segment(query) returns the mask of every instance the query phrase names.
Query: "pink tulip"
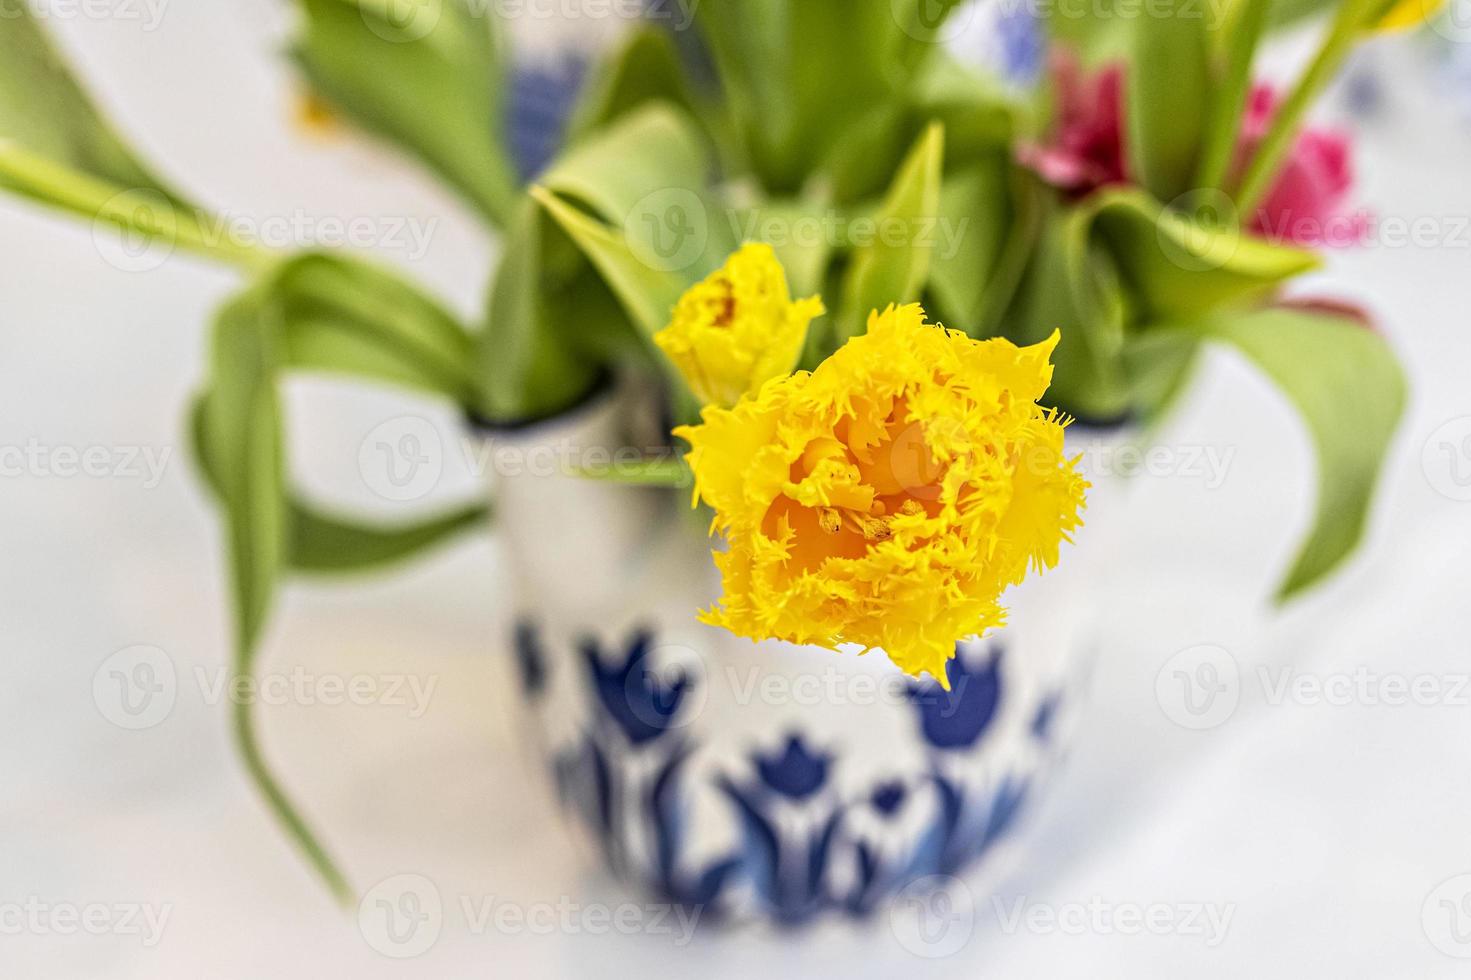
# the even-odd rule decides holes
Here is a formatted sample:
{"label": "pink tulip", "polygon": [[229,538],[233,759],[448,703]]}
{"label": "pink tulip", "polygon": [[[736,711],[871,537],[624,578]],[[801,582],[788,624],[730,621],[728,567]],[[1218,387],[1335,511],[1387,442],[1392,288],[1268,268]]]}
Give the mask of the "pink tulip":
{"label": "pink tulip", "polygon": [[1030,167],[1052,185],[1081,196],[1100,187],[1128,182],[1122,124],[1123,98],[1123,65],[1112,64],[1089,76],[1070,53],[1059,51],[1052,57],[1051,66],[1057,114],[1052,141],[1046,145],[1026,144],[1018,151],[1021,162]]}
{"label": "pink tulip", "polygon": [[[1366,231],[1367,219],[1363,213],[1350,213],[1345,208],[1353,183],[1352,148],[1350,135],[1333,129],[1308,127],[1300,133],[1249,224],[1251,231],[1273,240],[1308,246],[1342,246],[1360,243]],[[1276,93],[1266,85],[1256,85],[1251,93],[1237,151],[1237,167],[1243,168],[1262,141],[1280,101]]]}
{"label": "pink tulip", "polygon": [[[1070,54],[1060,53],[1053,58],[1052,69],[1057,115],[1049,142],[1021,146],[1018,159],[1052,185],[1077,199],[1105,186],[1130,183],[1124,139],[1124,65],[1111,64],[1089,75]],[[1299,134],[1268,192],[1247,225],[1252,232],[1273,240],[1308,246],[1350,245],[1362,241],[1368,221],[1363,214],[1349,214],[1344,209],[1353,180],[1351,139],[1344,133],[1323,128],[1307,128]],[[1279,100],[1273,89],[1259,84],[1251,92],[1234,161],[1238,173],[1262,141]]]}

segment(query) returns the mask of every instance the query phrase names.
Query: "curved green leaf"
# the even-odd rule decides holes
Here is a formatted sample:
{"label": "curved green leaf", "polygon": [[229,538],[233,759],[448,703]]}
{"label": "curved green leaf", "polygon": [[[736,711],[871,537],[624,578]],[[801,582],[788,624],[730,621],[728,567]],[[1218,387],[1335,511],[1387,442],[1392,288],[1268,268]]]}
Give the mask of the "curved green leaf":
{"label": "curved green leaf", "polygon": [[588,258],[620,301],[631,320],[649,337],[667,325],[670,312],[682,293],[694,280],[690,272],[662,269],[636,254],[627,238],[544,188],[533,187],[532,196]]}
{"label": "curved green leaf", "polygon": [[[287,492],[285,521],[287,533],[285,566],[276,575],[286,570],[312,574],[341,574],[376,570],[420,554],[489,519],[490,508],[477,503],[419,521],[395,525],[387,525],[329,514]],[[197,398],[190,415],[192,449],[202,477],[216,496],[222,499],[218,457],[211,435],[206,431],[207,396]]]}
{"label": "curved green leaf", "polygon": [[475,391],[471,337],[441,306],[383,267],[329,255],[308,253],[295,257],[277,270],[271,288],[284,320],[285,363],[294,368],[351,375],[398,384],[470,405]]}
{"label": "curved green leaf", "polygon": [[1276,595],[1285,601],[1324,578],[1354,550],[1363,535],[1379,472],[1406,402],[1406,383],[1391,349],[1382,337],[1357,322],[1299,310],[1276,308],[1248,314],[1214,317],[1180,326],[1205,338],[1223,342],[1240,351],[1277,384],[1298,411],[1311,436],[1317,452],[1319,488],[1316,519]]}
{"label": "curved green leaf", "polygon": [[928,278],[939,216],[945,133],[938,123],[927,128],[896,175],[875,218],[877,231],[872,240],[855,250],[843,286],[841,313],[836,322],[839,343],[862,332],[870,312],[891,304],[917,301]]}
{"label": "curved green leaf", "polygon": [[[236,618],[234,672],[249,678],[279,581],[287,571],[334,572],[374,567],[409,556],[478,522],[484,508],[468,507],[411,526],[390,528],[361,525],[302,504],[288,491],[279,386],[287,369],[328,370],[417,388],[466,405],[472,389],[467,376],[470,340],[446,313],[402,281],[347,259],[307,254],[282,264],[220,309],[213,336],[208,384],[191,417],[195,455],[224,512]],[[347,901],[351,892],[338,867],[275,778],[260,750],[250,701],[235,709],[235,734],[248,771],[281,824],[338,898]]]}
{"label": "curved green leaf", "polygon": [[[1322,260],[1313,252],[1271,243],[1240,230],[1223,195],[1203,195],[1193,216],[1166,209],[1141,191],[1100,191],[1082,207],[1090,235],[1109,249],[1136,303],[1141,321],[1196,316],[1259,298],[1290,279],[1316,268]],[[1209,216],[1213,206],[1223,223],[1216,225],[1196,219]]]}
{"label": "curved green leaf", "polygon": [[91,222],[103,223],[187,250],[251,269],[262,268],[273,260],[268,250],[241,244],[217,233],[215,221],[161,181],[134,154],[95,107],[34,18],[27,3],[17,3],[0,13],[0,188],[47,206],[63,209]]}
{"label": "curved green leaf", "polygon": [[534,199],[524,200],[504,239],[502,253],[489,296],[486,323],[477,338],[476,360],[481,384],[477,412],[491,421],[517,421],[548,417],[577,402],[598,381],[602,368],[577,341],[596,331],[617,330],[619,315],[616,306],[608,316],[579,317],[565,314],[560,308],[573,301],[590,301],[599,287],[591,272],[567,282],[561,281],[548,256],[546,216]]}
{"label": "curved green leaf", "polygon": [[393,527],[381,526],[321,512],[294,500],[290,520],[289,556],[292,570],[303,573],[336,575],[377,570],[416,556],[471,529],[485,527],[490,514],[489,509],[480,504],[466,506],[426,520]]}
{"label": "curved green leaf", "polygon": [[30,11],[29,3],[9,3],[0,14],[0,142],[8,140],[36,155],[109,184],[119,190],[151,189],[178,205],[184,202],[143,165],[112,129],[77,82]]}
{"label": "curved green leaf", "polygon": [[1145,15],[1134,18],[1126,93],[1127,161],[1135,180],[1160,200],[1168,202],[1190,188],[1204,134],[1205,122],[1212,102],[1207,17],[1210,7],[1196,0],[1154,0]]}
{"label": "curved green leaf", "polygon": [[712,164],[707,144],[691,118],[667,103],[652,103],[625,116],[573,148],[551,166],[537,183],[562,197],[577,202],[604,221],[632,247],[644,263],[661,270],[695,274],[717,266],[734,246],[730,225],[709,203]]}
{"label": "curved green leaf", "polygon": [[670,33],[660,27],[644,26],[633,31],[610,59],[600,65],[587,85],[567,128],[567,141],[574,144],[590,133],[649,103],[664,101],[694,113],[695,105],[689,81]]}
{"label": "curved green leaf", "polygon": [[518,195],[518,180],[502,140],[505,71],[494,18],[485,8],[465,0],[300,0],[305,27],[292,52],[309,81],[324,101],[366,129],[394,143],[421,160],[498,226],[508,222]]}
{"label": "curved green leaf", "polygon": [[1054,329],[1062,332],[1053,356],[1054,372],[1047,396],[1049,403],[1079,418],[1102,422],[1115,420],[1129,409],[1129,391],[1119,358],[1126,327],[1126,306],[1118,276],[1107,252],[1090,241],[1085,215],[1077,213],[1047,216],[1005,324],[1007,336],[1019,344],[1030,344],[1046,339]]}
{"label": "curved green leaf", "polygon": [[1232,6],[1228,24],[1216,34],[1216,47],[1224,49],[1219,77],[1215,79],[1210,98],[1210,111],[1203,138],[1204,144],[1199,165],[1196,185],[1206,188],[1223,188],[1239,141],[1240,125],[1252,84],[1251,71],[1259,42],[1265,31],[1268,17],[1274,5],[1274,0],[1240,0]]}
{"label": "curved green leaf", "polygon": [[715,61],[723,95],[732,113],[744,156],[763,186],[775,196],[795,197],[844,136],[870,116],[876,106],[893,102],[919,74],[925,60],[942,53],[940,25],[957,0],[889,0],[855,3],[850,0],[744,0],[738,3],[700,3],[696,14]]}
{"label": "curved green leaf", "polygon": [[1009,166],[1005,159],[974,163],[948,176],[942,185],[938,213],[946,241],[932,253],[929,286],[937,302],[936,313],[947,326],[971,332],[979,330],[986,306],[995,298],[992,280],[1015,228]]}
{"label": "curved green leaf", "polygon": [[276,384],[282,330],[279,309],[256,288],[229,302],[218,314],[212,341],[210,395],[199,426],[229,530],[232,578],[237,610],[237,648],[246,659],[258,642],[273,596],[278,576],[286,561],[288,528],[285,501],[280,413]]}

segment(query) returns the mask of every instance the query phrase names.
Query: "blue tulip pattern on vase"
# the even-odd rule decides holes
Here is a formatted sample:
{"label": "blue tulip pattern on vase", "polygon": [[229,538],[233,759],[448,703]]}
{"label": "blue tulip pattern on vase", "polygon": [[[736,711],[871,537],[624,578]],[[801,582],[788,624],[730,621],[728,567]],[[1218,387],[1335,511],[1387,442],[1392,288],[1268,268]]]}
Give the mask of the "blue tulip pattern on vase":
{"label": "blue tulip pattern on vase", "polygon": [[[586,716],[561,743],[550,748],[551,766],[560,802],[588,833],[609,869],[665,900],[698,907],[708,920],[760,918],[784,927],[800,926],[826,914],[868,916],[917,876],[957,873],[987,852],[1004,835],[1026,799],[1033,776],[1050,758],[1050,726],[1061,705],[1061,691],[1033,692],[1027,715],[1008,736],[1006,771],[983,762],[988,739],[1004,739],[997,727],[1008,703],[1004,650],[995,644],[961,644],[949,669],[950,688],[906,681],[903,696],[916,766],[896,759],[856,785],[850,777],[876,760],[856,758],[842,741],[794,726],[755,739],[740,752],[714,760],[692,709],[710,678],[659,662],[654,632],[638,627],[610,642],[583,637],[572,657],[547,649],[538,625],[525,619],[516,628],[515,646],[525,698],[544,714]],[[557,692],[579,696],[581,704],[556,704]],[[718,822],[724,834],[707,833]],[[556,672],[568,671],[559,687]]]}

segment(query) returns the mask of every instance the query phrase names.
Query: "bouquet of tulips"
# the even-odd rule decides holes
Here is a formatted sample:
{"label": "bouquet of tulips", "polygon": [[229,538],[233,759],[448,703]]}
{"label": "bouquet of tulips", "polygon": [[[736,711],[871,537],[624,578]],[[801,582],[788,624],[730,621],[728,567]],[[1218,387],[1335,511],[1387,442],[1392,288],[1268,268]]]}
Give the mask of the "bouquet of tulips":
{"label": "bouquet of tulips", "polygon": [[[1062,447],[1066,424],[1151,424],[1169,408],[1205,344],[1233,346],[1280,386],[1312,435],[1321,479],[1317,518],[1278,591],[1285,598],[1322,579],[1352,551],[1362,532],[1377,473],[1405,399],[1402,378],[1386,340],[1342,304],[1282,299],[1284,286],[1319,264],[1318,246],[1354,238],[1346,137],[1303,125],[1308,110],[1358,40],[1422,16],[1421,0],[1345,0],[1321,8],[1325,40],[1301,79],[1280,95],[1251,81],[1257,47],[1276,24],[1310,12],[1281,0],[1152,0],[1143,11],[1097,5],[1087,18],[1037,9],[1051,49],[1048,84],[1023,91],[966,63],[945,42],[970,6],[951,0],[752,0],[700,3],[689,25],[658,3],[587,76],[544,164],[512,148],[514,60],[501,23],[473,0],[297,0],[302,19],[291,58],[320,109],[394,146],[441,178],[500,236],[501,250],[480,323],[463,323],[417,285],[358,257],[326,250],[283,255],[208,235],[212,217],[136,155],[102,117],[26,11],[0,21],[0,188],[239,268],[242,287],[217,313],[203,386],[191,410],[197,460],[224,518],[236,608],[235,670],[249,675],[278,583],[290,574],[333,573],[394,562],[482,523],[484,508],[467,506],[408,526],[368,525],[303,498],[287,474],[280,386],[290,372],[327,372],[415,390],[492,424],[518,424],[568,411],[613,374],[658,394],[685,460],[636,466],[626,480],[693,486],[712,513],[725,594],[704,618],[748,637],[883,649],[903,670],[943,678],[956,641],[1000,623],[1004,590],[1052,563],[1082,515],[1086,485]],[[279,816],[335,888],[344,883],[265,766],[248,704],[235,717],[243,758]]]}

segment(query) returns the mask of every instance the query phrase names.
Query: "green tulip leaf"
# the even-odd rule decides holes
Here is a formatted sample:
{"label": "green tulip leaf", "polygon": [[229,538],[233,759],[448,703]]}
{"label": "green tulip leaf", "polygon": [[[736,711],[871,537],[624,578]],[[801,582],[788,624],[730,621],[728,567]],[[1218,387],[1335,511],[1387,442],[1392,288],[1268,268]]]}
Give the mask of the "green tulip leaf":
{"label": "green tulip leaf", "polygon": [[681,295],[695,279],[690,272],[662,268],[645,260],[630,245],[628,238],[544,188],[533,187],[532,196],[587,257],[619,300],[631,321],[650,337],[667,325],[670,313]]}
{"label": "green tulip leaf", "polygon": [[1141,423],[1148,426],[1159,425],[1189,385],[1203,342],[1197,334],[1185,330],[1146,329],[1128,338],[1122,354],[1132,396],[1132,403]]}
{"label": "green tulip leaf", "polygon": [[696,106],[689,81],[672,37],[668,31],[655,26],[646,26],[634,30],[609,60],[601,63],[587,85],[567,128],[567,141],[575,145],[589,134],[650,103],[668,102],[695,116]]}
{"label": "green tulip leaf", "polygon": [[1205,188],[1224,188],[1239,141],[1241,123],[1252,85],[1251,71],[1258,45],[1265,31],[1268,17],[1274,5],[1273,0],[1241,0],[1232,6],[1227,25],[1215,35],[1218,47],[1223,48],[1220,76],[1212,86],[1209,114],[1203,137],[1204,143],[1195,185]]}
{"label": "green tulip leaf", "polygon": [[864,331],[869,312],[883,309],[890,304],[918,301],[928,277],[939,217],[944,149],[944,130],[937,124],[927,128],[897,174],[875,218],[875,235],[855,251],[843,284],[841,312],[837,324],[839,342]]}
{"label": "green tulip leaf", "polygon": [[1406,381],[1385,338],[1356,321],[1297,309],[1271,308],[1251,313],[1206,318],[1178,328],[1235,348],[1273,380],[1297,410],[1316,446],[1319,486],[1316,518],[1305,541],[1277,591],[1278,600],[1288,600],[1326,577],[1350,555],[1363,536],[1378,475],[1406,402]]}
{"label": "green tulip leaf", "polygon": [[393,527],[381,526],[326,513],[294,501],[290,524],[289,552],[292,570],[302,573],[338,575],[379,570],[420,554],[467,531],[488,527],[489,511],[484,505],[474,504],[422,521]]}
{"label": "green tulip leaf", "polygon": [[[204,478],[221,505],[225,521],[236,622],[234,672],[249,678],[279,582],[289,572],[338,573],[377,567],[409,557],[480,522],[485,508],[466,507],[407,526],[381,527],[332,516],[302,502],[288,489],[280,385],[289,370],[332,371],[429,392],[463,406],[470,390],[464,366],[469,361],[470,337],[429,299],[395,277],[352,261],[323,255],[305,255],[280,265],[224,306],[217,317],[212,342],[209,379],[191,418],[195,454]],[[250,701],[235,709],[234,729],[245,766],[279,821],[340,901],[350,900],[350,888],[335,862],[280,785],[261,752]]]}
{"label": "green tulip leaf", "polygon": [[0,17],[0,143],[8,142],[72,171],[89,176],[118,190],[152,190],[177,205],[184,202],[141,163],[111,128],[64,63],[54,45],[32,15],[28,3],[9,4]]}
{"label": "green tulip leaf", "polygon": [[926,60],[942,53],[941,23],[956,4],[952,0],[855,3],[850,0],[745,0],[739,3],[700,3],[696,16],[712,54],[742,157],[769,194],[795,198],[840,142],[871,118],[875,107],[890,104],[910,86]]}
{"label": "green tulip leaf", "polygon": [[1014,225],[1010,168],[1003,158],[974,163],[946,177],[942,185],[939,204],[940,238],[931,258],[929,288],[936,300],[936,314],[947,326],[971,332],[979,330],[988,302],[994,298],[993,280]]}
{"label": "green tulip leaf", "polygon": [[486,323],[477,340],[476,360],[481,380],[478,412],[491,422],[518,422],[552,416],[580,400],[597,382],[602,370],[586,335],[595,331],[617,331],[622,316],[616,308],[599,316],[568,315],[565,304],[588,299],[601,288],[591,273],[563,280],[548,255],[554,230],[546,227],[548,216],[535,200],[529,198],[522,203],[504,239],[501,258],[489,296]]}
{"label": "green tulip leaf", "polygon": [[62,209],[98,225],[107,225],[185,250],[258,271],[273,260],[267,251],[238,243],[219,233],[214,221],[155,176],[122,140],[92,103],[24,2],[0,14],[0,188],[46,206]]}
{"label": "green tulip leaf", "polygon": [[1257,300],[1294,277],[1317,268],[1321,260],[1314,252],[1273,244],[1239,229],[1228,198],[1209,190],[1187,200],[1188,213],[1164,208],[1140,191],[1102,191],[1082,206],[1090,236],[1108,248],[1135,300],[1142,321],[1199,316],[1228,306]]}
{"label": "green tulip leaf", "polygon": [[1135,17],[1126,86],[1127,162],[1136,181],[1161,201],[1171,201],[1191,187],[1204,134],[1204,123],[1212,101],[1207,21],[1208,7],[1197,0],[1155,0],[1146,16]]}
{"label": "green tulip leaf", "polygon": [[693,482],[693,476],[687,465],[680,459],[661,458],[647,460],[619,462],[616,466],[573,469],[572,474],[579,477],[603,482],[639,486],[678,488],[689,488]]}
{"label": "green tulip leaf", "polygon": [[316,93],[336,111],[420,160],[498,227],[510,219],[518,193],[518,179],[502,140],[502,120],[507,76],[495,18],[469,0],[300,0],[304,27],[292,53]]}
{"label": "green tulip leaf", "polygon": [[577,202],[612,227],[648,266],[675,272],[715,268],[734,247],[732,223],[710,203],[711,160],[705,140],[688,116],[665,103],[653,103],[624,117],[573,148],[547,171],[538,183],[566,200]]}
{"label": "green tulip leaf", "polygon": [[732,219],[741,242],[761,242],[769,244],[784,269],[791,294],[796,298],[820,294],[834,252],[836,229],[841,219],[841,212],[820,198],[773,200],[753,207],[733,209]]}

